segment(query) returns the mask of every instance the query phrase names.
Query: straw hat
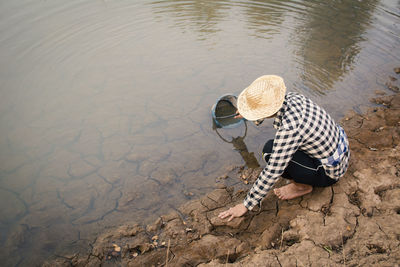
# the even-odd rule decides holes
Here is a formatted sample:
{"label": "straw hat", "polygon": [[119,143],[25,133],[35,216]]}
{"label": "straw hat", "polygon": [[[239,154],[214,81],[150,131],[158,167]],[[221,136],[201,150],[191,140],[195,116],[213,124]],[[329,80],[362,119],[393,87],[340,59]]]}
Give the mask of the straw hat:
{"label": "straw hat", "polygon": [[281,107],[283,103],[285,95],[286,89],[283,78],[275,75],[265,75],[258,78],[248,87],[242,91],[238,97],[237,104],[238,110],[241,115],[248,120],[253,121],[266,118],[276,113]]}

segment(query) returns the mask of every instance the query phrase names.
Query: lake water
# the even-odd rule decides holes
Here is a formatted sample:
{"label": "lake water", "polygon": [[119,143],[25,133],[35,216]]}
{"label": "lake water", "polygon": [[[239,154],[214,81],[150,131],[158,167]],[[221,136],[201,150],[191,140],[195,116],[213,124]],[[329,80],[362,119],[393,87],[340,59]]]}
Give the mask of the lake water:
{"label": "lake water", "polygon": [[228,93],[237,94],[259,76],[266,74],[276,74],[284,77],[288,90],[299,92],[313,99],[324,107],[339,121],[349,109],[360,110],[377,89],[390,93],[385,85],[395,73],[392,68],[400,66],[400,1],[388,0],[301,1],[175,0],[110,1],[12,0],[0,2],[0,242],[1,246],[0,259],[4,266],[33,266],[54,255],[63,255],[87,250],[99,231],[125,223],[150,223],[159,215],[167,213],[191,198],[197,198],[212,190],[217,178],[233,165],[244,165],[243,150],[253,154],[261,165],[260,149],[273,132],[270,120],[258,127],[249,123],[244,141],[238,149],[232,138],[243,134],[243,126],[233,129],[216,130],[212,127],[210,111],[217,98]]}

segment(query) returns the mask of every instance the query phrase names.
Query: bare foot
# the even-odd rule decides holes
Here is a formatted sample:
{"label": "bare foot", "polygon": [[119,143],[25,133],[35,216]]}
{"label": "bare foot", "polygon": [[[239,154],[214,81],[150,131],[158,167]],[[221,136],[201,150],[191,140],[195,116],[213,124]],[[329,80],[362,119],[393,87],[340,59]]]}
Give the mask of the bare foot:
{"label": "bare foot", "polygon": [[274,190],[275,195],[277,195],[279,199],[286,200],[293,199],[302,196],[311,192],[312,192],[313,188],[311,185],[295,183],[293,182],[289,184],[279,188],[275,189]]}

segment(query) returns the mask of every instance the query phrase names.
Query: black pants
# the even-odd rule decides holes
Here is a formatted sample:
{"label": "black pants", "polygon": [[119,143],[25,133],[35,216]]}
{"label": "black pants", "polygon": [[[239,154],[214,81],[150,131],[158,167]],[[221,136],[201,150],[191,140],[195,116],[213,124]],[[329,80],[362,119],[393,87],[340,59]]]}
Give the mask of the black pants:
{"label": "black pants", "polygon": [[[326,175],[325,171],[321,164],[319,160],[311,157],[307,154],[300,150],[297,150],[282,175],[282,177],[288,179],[293,180],[297,183],[306,184],[318,187],[326,187],[338,182],[335,180]],[[272,152],[273,140],[269,140],[264,146],[263,151],[263,157],[267,163]]]}

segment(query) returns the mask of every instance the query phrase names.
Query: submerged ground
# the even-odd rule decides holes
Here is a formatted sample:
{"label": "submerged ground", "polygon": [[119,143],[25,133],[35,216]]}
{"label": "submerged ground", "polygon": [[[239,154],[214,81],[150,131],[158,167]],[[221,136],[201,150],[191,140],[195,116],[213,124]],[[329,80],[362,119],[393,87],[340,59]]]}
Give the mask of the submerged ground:
{"label": "submerged ground", "polygon": [[[162,216],[152,224],[145,227],[127,224],[116,229],[109,230],[97,238],[85,254],[65,255],[46,262],[45,266],[187,266],[372,266],[398,266],[400,259],[400,94],[384,95],[382,91],[376,93],[382,95],[372,100],[378,105],[370,109],[362,115],[352,112],[345,117],[341,123],[349,136],[352,156],[349,169],[344,177],[336,184],[327,188],[317,188],[310,194],[294,200],[283,201],[271,194],[264,200],[260,209],[249,213],[228,223],[218,218],[218,213],[243,200],[248,188],[256,178],[261,169],[248,169],[238,166],[232,166],[224,176],[217,178],[216,189],[202,198],[188,203],[172,213]],[[224,179],[237,179],[243,185],[232,188],[224,185]],[[387,86],[394,91],[399,89],[391,83]],[[395,81],[396,77],[391,77],[391,82]]]}

